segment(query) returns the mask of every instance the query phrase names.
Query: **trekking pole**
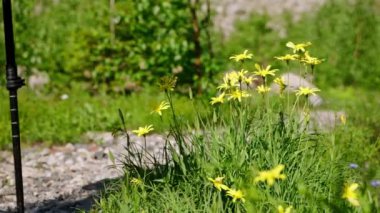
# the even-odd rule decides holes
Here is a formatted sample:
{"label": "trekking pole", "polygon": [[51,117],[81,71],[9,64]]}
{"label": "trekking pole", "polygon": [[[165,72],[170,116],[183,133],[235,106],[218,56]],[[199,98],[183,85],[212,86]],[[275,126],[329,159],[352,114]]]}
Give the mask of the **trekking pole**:
{"label": "trekking pole", "polygon": [[24,199],[23,190],[22,167],[20,139],[19,122],[18,109],[17,90],[24,85],[24,80],[19,77],[17,73],[17,67],[15,59],[15,51],[13,30],[12,15],[11,0],[3,0],[3,10],[4,32],[5,37],[6,59],[6,78],[7,82],[6,86],[9,92],[11,121],[12,137],[13,148],[14,164],[15,180],[17,203],[17,213],[24,213]]}

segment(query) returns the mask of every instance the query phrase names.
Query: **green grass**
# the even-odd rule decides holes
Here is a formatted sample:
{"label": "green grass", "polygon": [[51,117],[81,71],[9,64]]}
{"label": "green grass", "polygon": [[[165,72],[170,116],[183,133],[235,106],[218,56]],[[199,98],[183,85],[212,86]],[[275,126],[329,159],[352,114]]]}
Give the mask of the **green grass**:
{"label": "green grass", "polygon": [[[276,96],[269,98],[267,102],[256,94],[250,99],[241,103],[229,102],[219,108],[207,107],[208,118],[194,121],[200,125],[191,137],[192,148],[190,152],[172,153],[174,157],[170,164],[149,169],[132,161],[124,160],[125,168],[125,178],[109,188],[94,211],[111,212],[275,212],[278,206],[292,206],[298,212],[344,212],[357,211],[342,198],[342,191],[346,183],[359,182],[360,190],[361,211],[367,212],[379,210],[379,192],[367,185],[371,179],[380,177],[377,157],[379,153],[379,140],[374,140],[373,136],[364,131],[366,127],[359,127],[351,120],[344,126],[337,127],[333,132],[321,134],[311,134],[305,131],[292,115],[291,110],[281,105],[282,101]],[[273,187],[260,183],[253,182],[259,171],[273,168],[280,164],[285,165],[286,180],[277,181]],[[223,176],[225,185],[243,191],[246,202],[232,202],[225,192],[216,190],[208,179]],[[171,127],[171,132],[179,145],[184,144],[182,131],[186,132],[190,131],[179,123]],[[144,182],[140,185],[134,185],[130,181],[134,178],[139,178]],[[361,169],[354,170],[347,167],[351,163],[357,163]],[[284,112],[286,119],[282,121],[279,112]],[[340,96],[336,89],[332,94]],[[171,124],[176,124],[174,116]]]}
{"label": "green grass", "polygon": [[[102,95],[90,96],[79,84],[71,89],[64,89],[60,92],[37,94],[27,88],[22,88],[19,92],[19,107],[22,145],[30,145],[38,143],[51,144],[58,144],[84,142],[82,135],[89,131],[115,131],[115,129],[120,127],[118,109],[121,109],[125,116],[127,129],[133,129],[143,125],[147,125],[147,121],[154,125],[156,132],[162,132],[168,128],[168,123],[162,123],[158,116],[149,114],[152,110],[164,97],[157,92],[147,88],[140,92],[135,93],[131,95]],[[5,89],[1,89],[0,92],[0,129],[0,148],[10,148],[11,143],[8,93]],[[182,116],[187,119],[195,115],[194,109],[188,100],[182,96],[175,96],[175,102],[183,111]],[[59,99],[62,94],[68,94],[70,97],[66,100]]]}
{"label": "green grass", "polygon": [[[275,212],[278,206],[292,206],[296,212],[374,212],[380,209],[379,200],[380,194],[378,190],[370,186],[370,181],[380,177],[378,156],[380,151],[380,142],[373,121],[365,119],[371,114],[358,112],[374,105],[379,94],[374,92],[359,96],[360,90],[344,89],[331,89],[324,95],[327,101],[326,107],[347,111],[348,121],[345,125],[339,125],[327,132],[309,132],[305,127],[310,122],[306,119],[300,120],[299,112],[307,114],[312,109],[303,97],[270,95],[262,95],[252,90],[246,90],[251,96],[240,102],[232,99],[220,105],[201,108],[206,111],[205,117],[196,117],[190,121],[196,125],[189,128],[177,119],[176,112],[182,112],[181,108],[175,105],[174,112],[166,115],[171,121],[169,136],[174,139],[179,148],[177,152],[169,148],[172,159],[168,164],[148,167],[132,157],[145,152],[137,153],[133,146],[126,148],[126,158],[122,159],[125,171],[125,178],[109,187],[94,211],[111,212]],[[284,165],[285,179],[276,181],[274,185],[254,181],[262,171],[275,168],[279,165]],[[239,200],[235,202],[228,194],[231,190],[217,190],[208,178],[224,177],[223,181],[229,188],[241,190],[246,201]],[[360,187],[356,192],[361,207],[354,207],[341,196],[347,184],[358,183]],[[241,91],[242,87],[232,83],[234,90],[224,89],[227,97],[234,91]],[[236,75],[229,75],[227,82],[238,82]],[[356,170],[349,168],[350,162],[360,165]],[[140,180],[141,184],[134,184],[131,180]],[[156,158],[152,155],[151,162],[156,162]],[[364,101],[370,101],[367,106]],[[188,143],[184,138],[189,138]]]}

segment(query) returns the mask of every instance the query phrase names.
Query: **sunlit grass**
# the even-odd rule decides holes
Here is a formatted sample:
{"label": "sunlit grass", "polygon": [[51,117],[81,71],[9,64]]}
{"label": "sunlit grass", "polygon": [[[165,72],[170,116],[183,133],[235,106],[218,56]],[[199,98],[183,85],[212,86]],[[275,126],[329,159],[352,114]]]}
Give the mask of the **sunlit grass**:
{"label": "sunlit grass", "polygon": [[[92,96],[79,87],[60,93],[59,92],[38,94],[26,88],[19,89],[19,105],[21,137],[23,145],[29,145],[38,143],[57,144],[84,142],[82,137],[84,133],[91,131],[107,131],[112,132],[121,126],[118,115],[118,108],[125,113],[126,121],[126,127],[131,130],[144,124],[149,117],[157,132],[165,131],[169,127],[168,123],[162,122],[159,115],[151,115],[150,112],[164,99],[164,95],[146,88],[144,91],[138,92],[131,95],[100,95]],[[5,89],[1,89],[0,92],[0,148],[5,148],[10,147],[11,142],[10,133],[10,123],[9,112],[8,93]],[[196,115],[191,102],[182,96],[176,96],[175,101],[176,105],[183,109],[182,117],[188,119]],[[63,94],[67,94],[68,98],[65,100],[60,99]]]}

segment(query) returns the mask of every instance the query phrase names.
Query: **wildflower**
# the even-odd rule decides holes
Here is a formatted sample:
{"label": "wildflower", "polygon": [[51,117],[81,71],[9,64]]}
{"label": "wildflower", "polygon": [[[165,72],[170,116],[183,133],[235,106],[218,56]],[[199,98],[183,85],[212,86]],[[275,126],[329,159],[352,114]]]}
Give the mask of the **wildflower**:
{"label": "wildflower", "polygon": [[230,95],[228,99],[229,100],[233,99],[235,100],[239,100],[237,101],[241,102],[242,98],[248,97],[251,95],[249,94],[245,91],[237,90],[236,90],[230,94],[228,95]]}
{"label": "wildflower", "polygon": [[303,58],[302,57],[301,62],[303,62],[305,64],[310,65],[312,69],[313,69],[315,65],[321,64],[323,60],[319,59],[315,57],[312,57],[310,56],[308,51],[306,51]]}
{"label": "wildflower", "polygon": [[237,72],[233,71],[233,72],[228,73],[224,76],[223,80],[223,84],[222,84],[216,88],[220,89],[218,90],[227,90],[232,89],[238,86],[238,81],[239,81]]}
{"label": "wildflower", "polygon": [[291,213],[293,207],[291,206],[290,206],[285,209],[284,208],[282,205],[279,205],[277,209],[278,209],[278,213]]}
{"label": "wildflower", "polygon": [[351,184],[346,186],[343,193],[342,198],[344,198],[348,200],[353,206],[360,206],[360,204],[358,200],[358,194],[355,192],[356,190],[359,186],[357,183],[353,183]]}
{"label": "wildflower", "polygon": [[275,57],[277,59],[281,61],[285,61],[288,65],[289,61],[294,61],[299,59],[299,55],[295,54],[286,54],[285,56],[281,56]]}
{"label": "wildflower", "polygon": [[223,93],[216,97],[212,97],[210,103],[212,105],[219,103],[223,103],[224,102],[224,98],[225,94],[223,91]]}
{"label": "wildflower", "polygon": [[143,184],[143,181],[139,178],[132,178],[130,182],[132,184],[136,186],[139,186]]}
{"label": "wildflower", "polygon": [[272,65],[268,65],[265,69],[264,66],[260,66],[259,64],[255,64],[255,68],[258,70],[253,73],[259,76],[262,76],[264,78],[268,75],[276,76],[275,75],[275,71],[276,73],[277,69],[270,70],[271,66]]}
{"label": "wildflower", "polygon": [[371,186],[374,187],[379,187],[380,185],[380,180],[372,180],[371,182]]}
{"label": "wildflower", "polygon": [[139,136],[144,136],[155,129],[153,127],[152,125],[148,125],[150,126],[140,127],[136,130],[133,130],[132,132],[137,134]]}
{"label": "wildflower", "polygon": [[312,44],[311,42],[296,44],[292,43],[294,42],[289,42],[285,45],[288,47],[292,49],[293,49],[293,53],[301,53],[299,52],[303,53],[307,50],[304,49]]}
{"label": "wildflower", "polygon": [[241,71],[237,72],[237,78],[239,83],[244,82],[242,81],[246,78],[246,74],[249,72],[246,70],[242,69]]}
{"label": "wildflower", "polygon": [[345,115],[343,114],[341,115],[340,116],[340,120],[343,125],[345,125],[347,121],[347,119]]}
{"label": "wildflower", "polygon": [[267,93],[272,89],[263,85],[261,85],[257,87],[257,89],[258,93],[262,94]]}
{"label": "wildflower", "polygon": [[223,190],[229,190],[229,187],[223,184],[223,181],[224,177],[216,177],[215,179],[209,178],[207,179],[212,182],[215,188],[217,188],[220,192],[223,188]]}
{"label": "wildflower", "polygon": [[360,168],[359,167],[359,165],[354,163],[350,163],[349,166],[349,168],[354,169]]}
{"label": "wildflower", "polygon": [[175,86],[176,86],[177,78],[176,76],[165,76],[161,78],[160,77],[159,86],[161,91],[165,91],[165,92],[169,91],[173,91]]}
{"label": "wildflower", "polygon": [[256,79],[252,77],[247,77],[243,79],[243,82],[247,85],[253,84],[251,83]]}
{"label": "wildflower", "polygon": [[245,50],[244,53],[236,55],[230,57],[229,59],[234,60],[237,62],[243,61],[247,59],[252,59],[253,55],[254,54],[248,54],[248,50]]}
{"label": "wildflower", "polygon": [[235,71],[231,71],[233,72],[230,72],[226,74],[226,78],[230,81],[234,83],[237,83],[239,80],[239,73]]}
{"label": "wildflower", "polygon": [[153,114],[151,113],[156,113],[161,116],[162,116],[162,111],[167,109],[171,107],[170,106],[168,102],[164,101],[163,101],[150,113]]}
{"label": "wildflower", "polygon": [[284,180],[287,177],[283,174],[281,174],[282,170],[284,169],[284,165],[280,164],[273,169],[271,170],[263,171],[259,172],[259,176],[254,179],[255,182],[264,182],[266,181],[269,186],[272,186],[277,178],[278,179]]}
{"label": "wildflower", "polygon": [[299,96],[303,95],[307,96],[312,95],[316,95],[315,93],[320,91],[319,89],[315,88],[304,87],[300,86],[298,90],[295,91],[297,91],[296,95]]}
{"label": "wildflower", "polygon": [[229,189],[228,188],[227,195],[233,198],[233,200],[231,201],[236,202],[238,200],[242,200],[240,201],[245,202],[244,196],[241,190]]}
{"label": "wildflower", "polygon": [[283,93],[284,89],[285,91],[286,85],[284,79],[282,77],[274,79],[274,83],[278,85],[279,85],[280,89],[280,93]]}

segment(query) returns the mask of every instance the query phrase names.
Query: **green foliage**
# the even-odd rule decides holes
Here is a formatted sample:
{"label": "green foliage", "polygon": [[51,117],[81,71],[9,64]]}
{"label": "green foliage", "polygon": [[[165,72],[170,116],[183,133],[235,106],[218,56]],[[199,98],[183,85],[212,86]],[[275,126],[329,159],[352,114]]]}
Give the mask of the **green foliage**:
{"label": "green foliage", "polygon": [[[199,56],[197,52],[194,41],[199,41],[203,49],[211,46],[209,35],[211,13],[200,10],[200,2],[195,3],[185,0],[175,0],[171,1],[161,0],[118,1],[113,5],[108,1],[73,0],[61,1],[37,0],[33,1],[21,0],[13,2],[14,11],[17,63],[21,66],[26,68],[28,74],[35,69],[46,72],[53,78],[57,75],[65,75],[73,79],[91,82],[94,90],[104,89],[108,91],[123,92],[129,90],[133,90],[145,83],[149,84],[162,75],[173,73],[179,75],[182,82],[192,84],[204,77],[208,77],[214,65],[210,51],[201,51]],[[198,56],[201,60],[200,68],[202,73],[194,72]],[[196,22],[200,31],[199,37],[195,37],[195,32],[193,26]],[[195,8],[196,21],[192,15],[190,8]]]}

